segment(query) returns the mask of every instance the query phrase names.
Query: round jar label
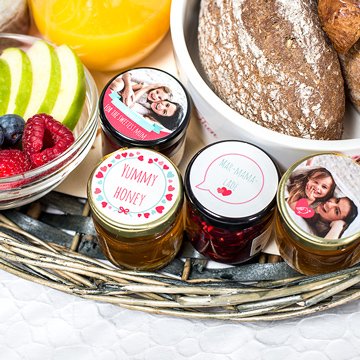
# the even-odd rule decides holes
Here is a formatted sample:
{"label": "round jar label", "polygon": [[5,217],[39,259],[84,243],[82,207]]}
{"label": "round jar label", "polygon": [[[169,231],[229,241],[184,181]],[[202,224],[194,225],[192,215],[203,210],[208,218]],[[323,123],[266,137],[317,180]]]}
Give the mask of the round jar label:
{"label": "round jar label", "polygon": [[128,149],[124,150],[119,150],[113,153],[108,157],[94,170],[91,185],[91,193],[93,203],[97,210],[106,217],[115,222],[127,225],[140,225],[152,222],[164,216],[173,206],[181,193],[181,188],[182,184],[177,171],[173,164],[166,158],[154,151],[143,149]]}
{"label": "round jar label", "polygon": [[355,158],[339,154],[322,154],[308,158],[290,170],[284,175],[282,193],[287,216],[295,226],[309,234],[326,239],[338,239],[350,236],[360,232],[360,220],[358,215],[360,204],[360,165]]}
{"label": "round jar label", "polygon": [[119,75],[105,88],[102,103],[103,113],[112,128],[126,138],[139,141],[152,141],[164,138],[170,135],[183,124],[187,117],[188,109],[189,104],[184,89],[177,80],[165,72],[150,68],[139,68],[127,71]]}
{"label": "round jar label", "polygon": [[273,162],[266,153],[257,147],[250,144],[237,141],[225,141],[211,145],[198,154],[191,166],[189,173],[189,183],[194,196],[199,203],[208,211],[216,215],[229,218],[245,218],[261,212],[265,208],[273,201],[276,194],[278,182],[278,172]]}

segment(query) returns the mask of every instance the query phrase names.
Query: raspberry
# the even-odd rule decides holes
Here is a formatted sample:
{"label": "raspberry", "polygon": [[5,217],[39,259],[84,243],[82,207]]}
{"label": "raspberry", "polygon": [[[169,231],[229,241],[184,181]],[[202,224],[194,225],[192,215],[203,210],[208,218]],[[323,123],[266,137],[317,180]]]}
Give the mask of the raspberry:
{"label": "raspberry", "polygon": [[23,150],[30,158],[33,167],[37,167],[46,164],[61,154],[74,143],[74,137],[71,131],[65,126],[47,114],[38,114],[27,120],[24,131],[23,138]]}
{"label": "raspberry", "polygon": [[25,153],[19,150],[15,149],[7,149],[3,150],[0,150],[0,178],[8,177],[11,176],[23,173],[31,168],[31,164],[30,160]]}

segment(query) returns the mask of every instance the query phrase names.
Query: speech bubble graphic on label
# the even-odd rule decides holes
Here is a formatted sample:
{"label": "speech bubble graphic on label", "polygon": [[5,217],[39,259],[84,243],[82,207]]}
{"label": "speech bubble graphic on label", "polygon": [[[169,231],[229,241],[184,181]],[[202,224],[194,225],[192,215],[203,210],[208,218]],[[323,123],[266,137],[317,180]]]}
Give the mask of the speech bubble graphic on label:
{"label": "speech bubble graphic on label", "polygon": [[264,187],[264,175],[262,169],[256,161],[249,157],[242,154],[232,153],[228,153],[220,156],[213,160],[206,169],[203,179],[200,183],[196,185],[197,189],[210,192],[209,193],[219,201],[231,204],[242,204],[250,202],[260,195]]}

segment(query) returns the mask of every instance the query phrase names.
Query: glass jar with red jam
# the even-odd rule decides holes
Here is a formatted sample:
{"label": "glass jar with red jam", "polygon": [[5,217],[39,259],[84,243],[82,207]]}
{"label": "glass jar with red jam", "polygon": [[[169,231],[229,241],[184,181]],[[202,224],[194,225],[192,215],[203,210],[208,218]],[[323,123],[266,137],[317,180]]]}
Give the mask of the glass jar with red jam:
{"label": "glass jar with red jam", "polygon": [[100,124],[102,129],[103,143],[102,150],[104,156],[122,147],[138,147],[151,149],[162,153],[178,166],[183,156],[187,129],[191,113],[190,98],[182,85],[175,77],[164,71],[153,68],[134,68],[121,73],[112,78],[104,88],[99,99]]}
{"label": "glass jar with red jam", "polygon": [[245,142],[228,140],[217,142],[202,149],[194,156],[187,167],[184,180],[186,199],[186,221],[185,230],[189,239],[197,251],[215,261],[228,264],[238,264],[249,260],[261,251],[267,243],[271,235],[277,188],[279,180],[279,173],[277,167],[271,158],[262,150],[256,146]]}

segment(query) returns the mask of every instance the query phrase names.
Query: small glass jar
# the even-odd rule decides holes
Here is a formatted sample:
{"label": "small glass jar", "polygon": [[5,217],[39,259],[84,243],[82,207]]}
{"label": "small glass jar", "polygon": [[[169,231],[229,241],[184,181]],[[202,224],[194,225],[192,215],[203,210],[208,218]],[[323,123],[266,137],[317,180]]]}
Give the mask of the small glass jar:
{"label": "small glass jar", "polygon": [[186,132],[189,122],[191,109],[189,96],[179,81],[164,71],[152,68],[136,68],[119,74],[112,78],[104,88],[99,99],[99,110],[103,139],[102,149],[104,155],[123,147],[139,147],[152,149],[162,153],[178,165],[182,158],[184,151]]}
{"label": "small glass jar", "polygon": [[275,199],[279,177],[277,167],[269,156],[259,148],[251,144],[238,141],[221,141],[208,146],[203,149],[195,155],[187,167],[185,177],[185,191],[187,203],[187,209],[185,230],[191,243],[199,252],[215,261],[228,264],[238,264],[249,260],[262,250],[270,238],[275,204]]}
{"label": "small glass jar", "polygon": [[105,157],[102,161],[93,171],[88,182],[87,194],[95,227],[101,248],[107,258],[116,265],[135,270],[154,270],[163,267],[173,259],[180,248],[182,242],[184,226],[183,215],[183,192],[181,175],[175,165],[160,153],[151,150],[138,148],[120,149]]}
{"label": "small glass jar", "polygon": [[360,220],[358,214],[360,203],[360,166],[356,161],[345,155],[337,153],[324,153],[312,155],[300,160],[287,170],[280,182],[277,197],[278,209],[275,222],[276,240],[280,254],[287,263],[302,274],[311,275],[336,271],[353,265],[360,260]]}

